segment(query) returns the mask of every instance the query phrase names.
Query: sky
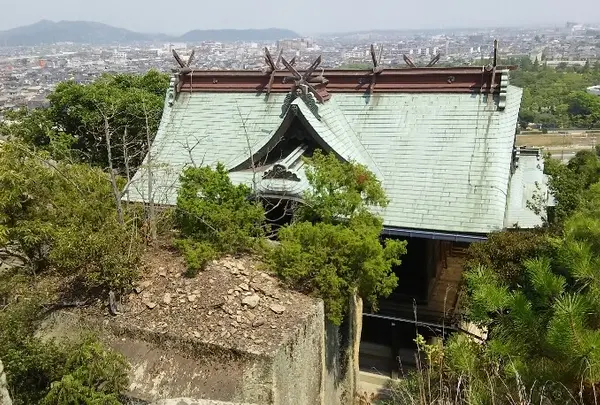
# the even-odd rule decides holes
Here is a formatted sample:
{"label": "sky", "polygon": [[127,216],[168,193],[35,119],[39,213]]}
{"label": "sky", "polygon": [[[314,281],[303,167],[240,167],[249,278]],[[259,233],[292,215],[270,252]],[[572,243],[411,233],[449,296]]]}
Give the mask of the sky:
{"label": "sky", "polygon": [[169,0],[0,0],[0,31],[42,20],[80,20],[95,21],[142,32],[160,32],[168,34],[182,34],[192,29],[251,28],[286,28],[304,34],[383,29],[464,28],[494,26],[513,26],[549,24],[563,25],[566,21],[591,22],[600,20],[600,0],[400,0]]}

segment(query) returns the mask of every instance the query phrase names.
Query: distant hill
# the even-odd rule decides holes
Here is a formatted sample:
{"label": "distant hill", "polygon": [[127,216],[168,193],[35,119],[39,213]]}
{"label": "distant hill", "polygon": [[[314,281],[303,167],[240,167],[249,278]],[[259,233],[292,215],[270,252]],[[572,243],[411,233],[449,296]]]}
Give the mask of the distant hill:
{"label": "distant hill", "polygon": [[43,20],[34,24],[20,27],[0,32],[0,46],[29,46],[62,42],[67,42],[93,44],[102,44],[135,42],[158,41],[197,42],[206,41],[272,41],[287,38],[298,38],[298,34],[292,31],[273,28],[269,29],[237,30],[226,29],[222,30],[197,30],[191,31],[179,37],[162,34],[150,34],[140,33],[100,23],[83,21],[63,21],[55,22]]}
{"label": "distant hill", "polygon": [[43,20],[34,24],[20,27],[5,31],[0,31],[0,45],[5,46],[27,46],[60,42],[67,42],[97,44],[124,42],[146,41],[154,39],[152,35],[138,33],[121,28],[117,28],[104,24],[94,22],[76,21],[65,21],[55,22]]}
{"label": "distant hill", "polygon": [[272,41],[291,38],[297,38],[301,36],[295,32],[289,30],[273,28],[267,29],[254,29],[236,30],[232,29],[210,30],[194,30],[187,33],[176,39],[183,42],[219,41],[222,42],[249,41]]}

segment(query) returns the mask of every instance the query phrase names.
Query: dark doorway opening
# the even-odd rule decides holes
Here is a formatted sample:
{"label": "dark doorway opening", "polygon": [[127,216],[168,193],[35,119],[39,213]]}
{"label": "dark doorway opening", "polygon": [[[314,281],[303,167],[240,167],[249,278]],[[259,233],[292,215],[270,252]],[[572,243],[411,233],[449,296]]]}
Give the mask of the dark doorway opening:
{"label": "dark doorway opening", "polygon": [[261,197],[261,201],[265,210],[265,220],[268,237],[274,240],[277,240],[279,229],[291,223],[292,222],[294,213],[300,203],[294,200],[284,197],[285,196],[279,197],[274,196],[272,197]]}
{"label": "dark doorway opening", "polygon": [[418,238],[406,238],[407,244],[407,253],[402,259],[402,263],[393,269],[398,278],[398,286],[390,296],[379,301],[379,310],[371,314],[366,306],[363,318],[363,326],[360,353],[360,366],[363,371],[382,373],[388,375],[400,375],[416,366],[416,348],[415,339],[418,332],[427,340],[443,334],[443,330],[434,323],[428,323],[428,319],[420,319],[420,312],[427,306],[430,288],[435,278],[440,258],[440,241]]}

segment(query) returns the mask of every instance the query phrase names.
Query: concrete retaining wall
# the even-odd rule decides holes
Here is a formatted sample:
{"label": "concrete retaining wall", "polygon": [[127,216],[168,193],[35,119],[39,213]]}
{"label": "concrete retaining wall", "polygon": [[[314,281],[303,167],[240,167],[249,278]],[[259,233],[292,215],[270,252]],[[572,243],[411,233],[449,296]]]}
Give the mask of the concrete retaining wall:
{"label": "concrete retaining wall", "polygon": [[323,349],[322,345],[324,332],[324,314],[322,302],[317,310],[287,343],[279,349],[273,359],[272,367],[273,385],[273,404],[280,405],[321,405],[322,379],[321,373],[322,367],[322,355]]}
{"label": "concrete retaining wall", "polygon": [[[242,352],[164,334],[132,328],[117,326],[106,318],[104,322],[96,318],[85,317],[73,312],[63,312],[55,314],[44,324],[42,335],[49,337],[75,337],[72,333],[92,329],[111,347],[126,356],[131,366],[129,394],[133,397],[146,401],[157,401],[173,398],[195,398],[198,404],[213,404],[199,399],[242,404],[263,405],[350,405],[354,394],[352,355],[348,327],[336,327],[325,321],[323,303],[319,301],[311,315],[305,318],[289,339],[270,354],[261,354]],[[187,400],[178,399],[164,404],[185,405]]]}

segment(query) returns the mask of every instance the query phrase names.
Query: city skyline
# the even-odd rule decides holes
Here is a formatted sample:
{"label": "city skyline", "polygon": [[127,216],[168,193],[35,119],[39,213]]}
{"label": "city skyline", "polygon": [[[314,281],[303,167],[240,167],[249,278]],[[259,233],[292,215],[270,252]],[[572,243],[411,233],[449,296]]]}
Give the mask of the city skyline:
{"label": "city skyline", "polygon": [[592,23],[589,19],[597,14],[598,9],[595,0],[577,0],[566,3],[551,4],[542,0],[506,0],[500,8],[497,3],[484,3],[473,0],[462,0],[451,3],[440,0],[431,0],[427,2],[400,4],[392,0],[381,0],[372,6],[354,6],[341,0],[330,0],[326,3],[315,0],[307,0],[301,3],[278,3],[275,7],[269,0],[257,0],[250,2],[239,0],[223,0],[206,6],[190,0],[179,1],[172,12],[173,17],[167,16],[165,2],[130,0],[126,2],[115,0],[92,3],[80,0],[32,0],[27,8],[15,8],[5,0],[0,0],[0,6],[12,12],[0,14],[0,31],[34,23],[44,19],[55,21],[66,20],[94,21],[139,32],[178,35],[197,29],[255,29],[276,27],[294,30],[303,35],[349,31],[439,29],[560,25],[568,21]]}

